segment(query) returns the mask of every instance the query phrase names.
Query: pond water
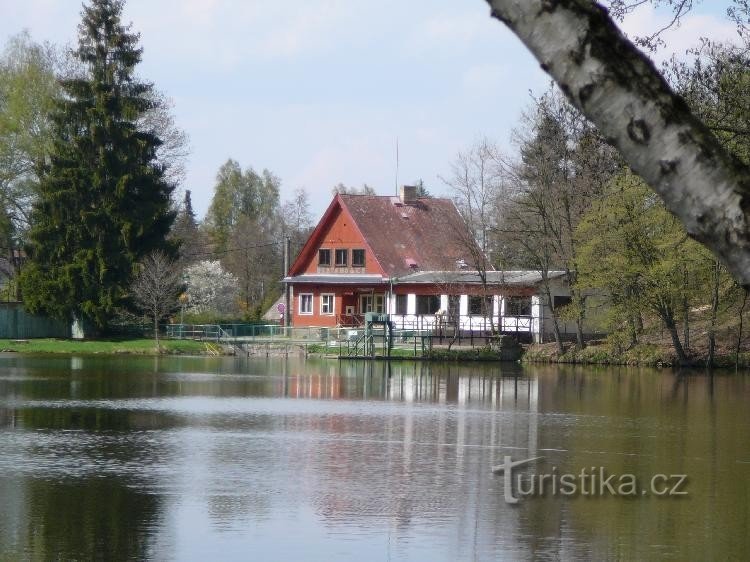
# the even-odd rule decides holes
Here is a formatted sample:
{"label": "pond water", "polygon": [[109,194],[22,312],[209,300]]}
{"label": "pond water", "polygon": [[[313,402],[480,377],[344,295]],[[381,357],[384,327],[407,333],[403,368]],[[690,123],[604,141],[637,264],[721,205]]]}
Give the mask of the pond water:
{"label": "pond water", "polygon": [[[659,559],[747,559],[750,553],[750,380],[747,375],[676,375],[668,371],[600,368],[340,362],[327,360],[203,358],[37,358],[0,355],[0,559],[35,559],[316,560]],[[560,490],[525,496],[511,485],[517,504],[506,503],[506,478],[490,470],[508,456],[515,460],[543,457],[513,471],[530,483],[537,474],[598,474],[633,475],[640,487],[635,495],[560,494]],[[640,488],[657,475],[686,475],[678,496],[643,494]]]}

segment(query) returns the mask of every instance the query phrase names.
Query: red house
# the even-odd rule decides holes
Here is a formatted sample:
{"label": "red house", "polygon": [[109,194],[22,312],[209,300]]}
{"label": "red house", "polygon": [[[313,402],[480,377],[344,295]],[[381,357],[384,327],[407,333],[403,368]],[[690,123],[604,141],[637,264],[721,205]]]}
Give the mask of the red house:
{"label": "red house", "polygon": [[[523,332],[538,339],[544,331],[544,308],[539,297],[540,272],[531,271],[495,271],[488,263],[452,201],[440,198],[417,198],[415,186],[403,186],[399,197],[337,194],[292,265],[284,282],[291,287],[290,309],[292,326],[360,326],[366,312],[387,313],[397,328],[431,329],[441,322],[450,322],[464,330],[484,331]],[[567,299],[563,272],[553,271],[548,274],[560,288],[556,298]]]}

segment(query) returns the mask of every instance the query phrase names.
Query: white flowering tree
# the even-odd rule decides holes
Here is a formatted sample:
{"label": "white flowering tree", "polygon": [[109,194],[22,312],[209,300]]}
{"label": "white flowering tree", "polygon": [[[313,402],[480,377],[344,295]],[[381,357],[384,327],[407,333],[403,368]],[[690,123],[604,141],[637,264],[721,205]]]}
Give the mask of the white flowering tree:
{"label": "white flowering tree", "polygon": [[238,280],[234,275],[223,270],[219,261],[202,261],[186,268],[185,273],[186,291],[188,312],[196,314],[215,313],[220,315],[229,314],[235,311],[236,307],[238,288]]}

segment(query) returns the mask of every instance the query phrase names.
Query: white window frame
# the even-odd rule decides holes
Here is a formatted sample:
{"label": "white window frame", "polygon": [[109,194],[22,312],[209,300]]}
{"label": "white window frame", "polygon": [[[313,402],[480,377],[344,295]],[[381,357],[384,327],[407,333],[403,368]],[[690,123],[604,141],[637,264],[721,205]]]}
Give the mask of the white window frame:
{"label": "white window frame", "polygon": [[[335,293],[324,293],[320,295],[320,315],[335,315]],[[330,297],[330,311],[326,312],[324,309],[324,300],[326,297]]]}
{"label": "white window frame", "polygon": [[[370,293],[359,294],[359,302],[360,314],[364,314],[373,310],[374,310],[374,294]],[[367,306],[369,300],[369,306],[370,310],[367,310],[368,306]]]}
{"label": "white window frame", "polygon": [[[313,293],[299,293],[299,315],[311,315],[315,312],[313,310],[314,306],[313,304],[314,300],[314,296]],[[309,311],[303,311],[303,302],[305,299],[305,297],[309,297],[310,309]]]}

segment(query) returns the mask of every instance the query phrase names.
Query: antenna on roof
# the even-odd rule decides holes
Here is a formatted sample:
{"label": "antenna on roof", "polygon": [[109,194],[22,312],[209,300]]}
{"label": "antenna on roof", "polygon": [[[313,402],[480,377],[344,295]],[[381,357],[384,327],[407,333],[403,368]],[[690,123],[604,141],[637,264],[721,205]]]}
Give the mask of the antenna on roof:
{"label": "antenna on roof", "polygon": [[398,181],[399,165],[399,154],[398,135],[396,138],[396,158],[395,181],[395,193],[398,197],[399,193],[399,185]]}

